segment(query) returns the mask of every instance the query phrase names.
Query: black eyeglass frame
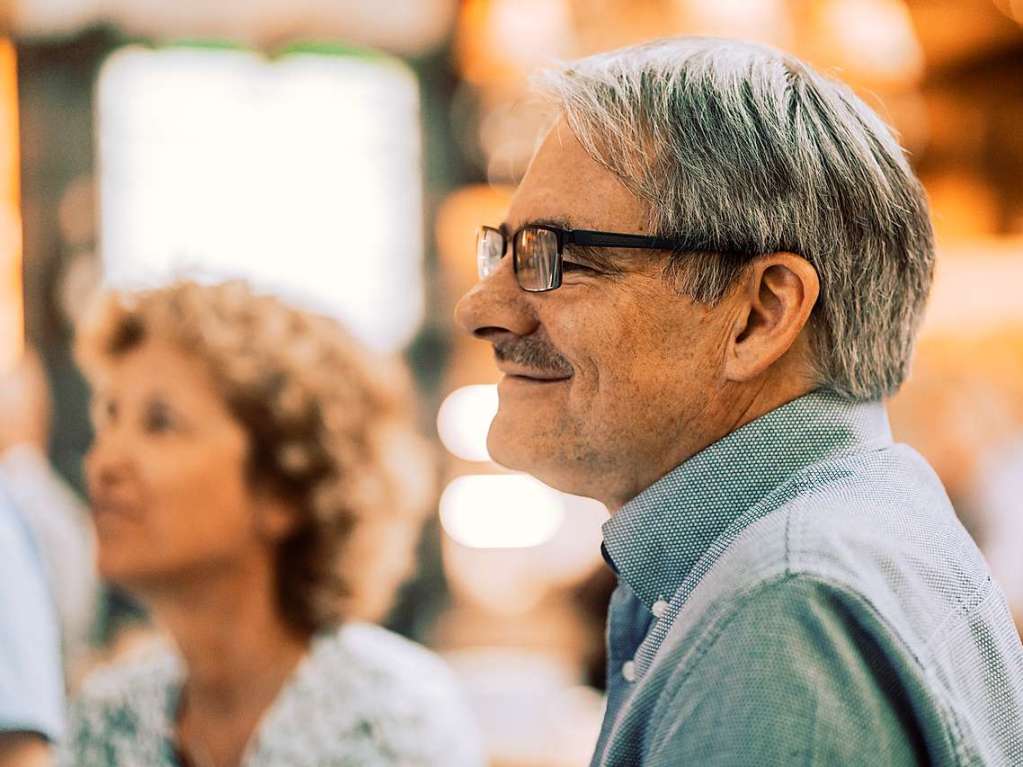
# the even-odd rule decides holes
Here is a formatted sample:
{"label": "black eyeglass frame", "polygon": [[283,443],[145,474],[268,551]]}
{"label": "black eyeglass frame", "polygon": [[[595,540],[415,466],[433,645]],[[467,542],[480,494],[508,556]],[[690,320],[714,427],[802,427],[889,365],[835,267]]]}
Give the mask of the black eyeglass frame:
{"label": "black eyeglass frame", "polygon": [[[502,239],[502,258],[507,254],[510,242],[513,259],[513,267],[519,287],[528,292],[546,292],[560,287],[562,282],[562,255],[566,245],[577,245],[585,247],[601,247],[656,250],[685,250],[692,249],[691,245],[673,239],[642,235],[618,233],[593,230],[565,229],[545,224],[529,224],[522,227],[509,236],[506,227],[481,226],[479,236],[488,231],[500,235]],[[515,243],[521,233],[528,230],[540,230],[549,232],[555,235],[557,245],[556,260],[551,277],[551,283],[548,287],[534,288],[525,287],[518,279],[519,263]]]}

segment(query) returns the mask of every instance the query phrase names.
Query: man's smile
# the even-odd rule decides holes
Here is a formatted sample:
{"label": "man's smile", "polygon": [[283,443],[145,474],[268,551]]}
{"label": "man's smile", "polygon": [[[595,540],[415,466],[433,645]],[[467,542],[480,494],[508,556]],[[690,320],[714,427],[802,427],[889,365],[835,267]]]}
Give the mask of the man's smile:
{"label": "man's smile", "polygon": [[504,380],[508,380],[526,383],[546,384],[562,382],[569,380],[572,376],[556,372],[533,370],[523,367],[505,364],[498,364],[498,367],[504,375]]}

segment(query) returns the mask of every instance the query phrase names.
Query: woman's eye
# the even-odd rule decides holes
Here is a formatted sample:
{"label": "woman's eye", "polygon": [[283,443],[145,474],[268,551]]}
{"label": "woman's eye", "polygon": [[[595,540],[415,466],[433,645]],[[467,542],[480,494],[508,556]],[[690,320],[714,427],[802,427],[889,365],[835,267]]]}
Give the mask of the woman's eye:
{"label": "woman's eye", "polygon": [[144,421],[144,430],[151,433],[161,433],[169,431],[175,428],[176,424],[176,420],[171,412],[165,405],[157,404],[148,408],[145,414]]}
{"label": "woman's eye", "polygon": [[115,422],[117,417],[117,406],[115,401],[110,399],[96,399],[91,404],[89,413],[91,422],[94,429],[98,429],[103,428]]}
{"label": "woman's eye", "polygon": [[108,423],[116,420],[117,412],[117,404],[112,400],[106,400],[96,405],[93,409],[93,417],[95,422],[100,423]]}

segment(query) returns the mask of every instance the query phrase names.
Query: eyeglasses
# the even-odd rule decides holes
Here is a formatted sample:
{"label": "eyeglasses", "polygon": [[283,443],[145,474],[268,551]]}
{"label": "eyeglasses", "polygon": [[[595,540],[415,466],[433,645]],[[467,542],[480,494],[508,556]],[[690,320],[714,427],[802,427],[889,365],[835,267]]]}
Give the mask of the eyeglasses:
{"label": "eyeglasses", "polygon": [[[673,250],[685,247],[678,241],[657,237],[586,230],[568,230],[546,225],[527,225],[516,231],[510,239],[514,271],[519,286],[527,292],[543,292],[556,289],[561,286],[563,267],[562,253],[566,245],[655,250]],[[494,273],[507,250],[508,238],[504,227],[498,228],[482,226],[477,236],[477,266],[480,279],[484,279]]]}

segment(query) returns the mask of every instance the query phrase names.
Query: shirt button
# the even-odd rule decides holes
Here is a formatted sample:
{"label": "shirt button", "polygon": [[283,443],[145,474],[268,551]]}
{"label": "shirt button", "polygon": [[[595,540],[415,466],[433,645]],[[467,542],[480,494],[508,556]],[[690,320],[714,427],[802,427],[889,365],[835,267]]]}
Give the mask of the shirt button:
{"label": "shirt button", "polygon": [[669,606],[667,602],[663,600],[658,600],[652,605],[651,610],[652,614],[658,619],[662,618]]}
{"label": "shirt button", "polygon": [[631,683],[636,680],[636,670],[634,661],[630,660],[623,664],[621,672],[623,677],[627,682]]}

